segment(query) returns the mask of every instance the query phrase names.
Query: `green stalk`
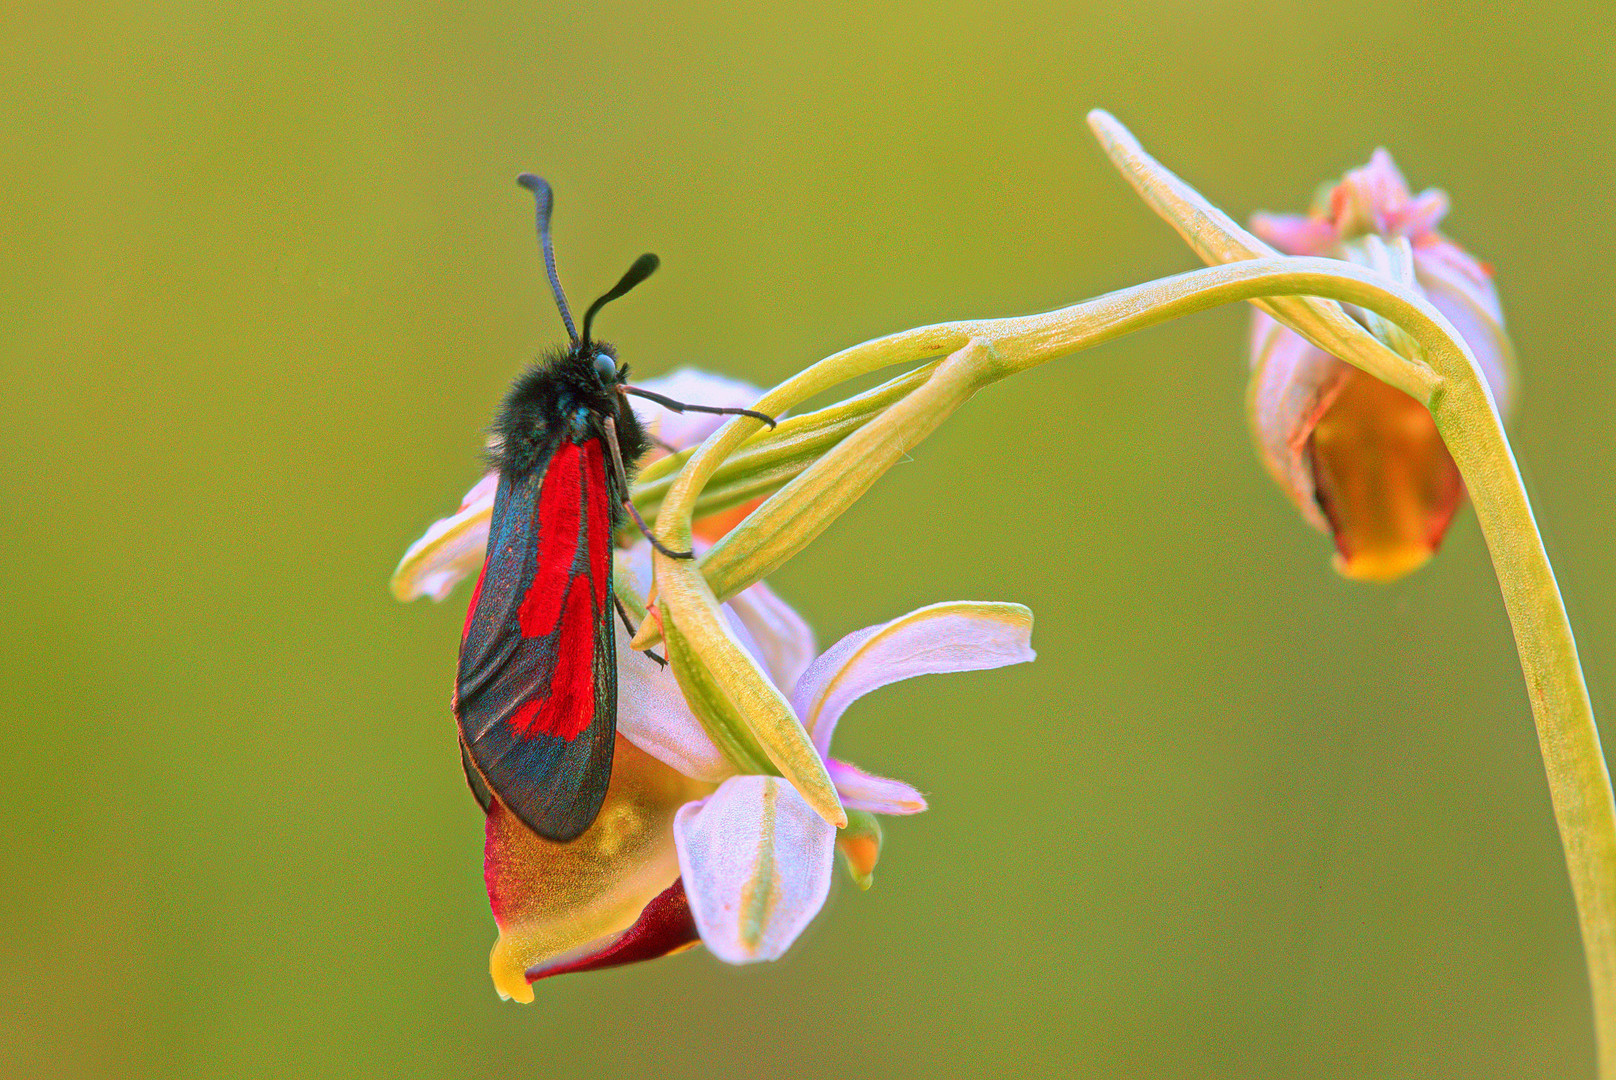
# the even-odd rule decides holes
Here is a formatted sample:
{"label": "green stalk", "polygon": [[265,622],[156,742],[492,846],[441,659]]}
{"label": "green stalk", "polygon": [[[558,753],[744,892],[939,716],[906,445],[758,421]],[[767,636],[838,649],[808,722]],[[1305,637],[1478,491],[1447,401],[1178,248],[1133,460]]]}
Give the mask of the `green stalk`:
{"label": "green stalk", "polygon": [[1589,971],[1601,1078],[1616,1078],[1616,819],[1610,780],[1568,616],[1502,423],[1484,386],[1457,383],[1431,408],[1436,424],[1463,477],[1488,546],[1516,642],[1576,902]]}
{"label": "green stalk", "polygon": [[[1368,309],[1410,334],[1430,363],[1411,360],[1385,349],[1373,356],[1374,373],[1427,405],[1466,483],[1490,552],[1516,640],[1580,921],[1592,992],[1601,1077],[1616,1080],[1616,805],[1566,611],[1496,408],[1472,357],[1451,325],[1415,290],[1338,259],[1273,257],[1244,259],[1129,288],[1060,310],[1033,316],[937,324],[863,343],[814,365],[764,398],[758,408],[784,407],[869,369],[954,352],[952,360],[976,366],[958,375],[973,388],[1141,329],[1230,302],[1289,297],[1324,298]],[[708,552],[698,569],[720,601],[769,574],[801,546],[744,523]],[[714,435],[676,477],[663,508],[676,513],[657,529],[667,543],[688,542],[688,516],[703,486],[757,424],[742,417]],[[826,487],[791,483],[753,513],[758,522],[818,532],[854,499],[825,501]],[[1268,306],[1292,316],[1284,304]],[[928,432],[933,423],[914,417]]]}

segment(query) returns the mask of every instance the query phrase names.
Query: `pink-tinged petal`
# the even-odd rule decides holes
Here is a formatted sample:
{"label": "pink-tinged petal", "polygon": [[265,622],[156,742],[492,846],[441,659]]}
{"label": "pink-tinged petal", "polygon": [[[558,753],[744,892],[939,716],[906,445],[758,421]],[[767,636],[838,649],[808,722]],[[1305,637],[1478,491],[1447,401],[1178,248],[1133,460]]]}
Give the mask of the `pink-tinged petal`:
{"label": "pink-tinged petal", "polygon": [[[763,396],[764,391],[746,382],[690,368],[680,368],[666,375],[635,382],[640,387],[684,403],[722,407],[749,407]],[[631,397],[633,409],[652,436],[678,450],[697,445],[726,421],[728,417],[692,412],[678,413],[642,398]]]}
{"label": "pink-tinged petal", "polygon": [[[689,776],[716,783],[734,773],[734,766],[717,748],[688,707],[673,674],[628,647],[627,635],[618,633],[619,678],[619,732],[646,751]],[[798,614],[764,585],[758,583],[723,605],[724,614],[740,644],[762,663],[767,673],[784,690],[789,688],[814,655],[814,635]],[[651,580],[650,543],[643,541],[616,553],[637,590]]]}
{"label": "pink-tinged petal", "polygon": [[1445,192],[1432,188],[1420,194],[1399,210],[1389,215],[1392,231],[1416,241],[1430,235],[1449,211],[1449,201]]}
{"label": "pink-tinged petal", "polygon": [[615,627],[618,662],[618,733],[641,749],[686,776],[712,783],[720,782],[735,771],[734,766],[716,746],[690,710],[672,671],[629,647],[629,635],[620,624]]}
{"label": "pink-tinged petal", "polygon": [[1373,193],[1373,201],[1378,205],[1388,207],[1400,206],[1410,199],[1410,191],[1405,178],[1387,149],[1380,147],[1373,151],[1369,164],[1348,174],[1348,181],[1355,180]]}
{"label": "pink-tinged petal", "polygon": [[719,958],[734,965],[776,959],[784,953],[821,908],[828,893],[836,830],[808,805],[790,784],[777,776],[732,776],[708,799],[681,808],[674,821],[673,830],[690,909],[704,943]]}
{"label": "pink-tinged petal", "polygon": [[1413,250],[1417,282],[1430,301],[1454,326],[1474,354],[1502,415],[1508,417],[1514,405],[1516,375],[1512,342],[1504,328],[1501,308],[1491,276],[1484,266],[1455,245],[1440,237]]}
{"label": "pink-tinged petal", "polygon": [[[735,771],[733,766],[712,741],[690,710],[673,672],[629,647],[629,636],[619,621],[615,627],[619,677],[618,733],[664,763],[686,775],[716,784]],[[643,596],[652,576],[650,543],[642,540],[627,548],[617,550],[615,556],[636,592]]]}
{"label": "pink-tinged petal", "polygon": [[592,952],[573,959],[560,958],[530,967],[524,975],[529,983],[553,976],[615,967],[676,954],[699,943],[700,938],[691,914],[681,879],[676,879],[671,886],[652,900],[629,929]]}
{"label": "pink-tinged petal", "polygon": [[1325,217],[1282,214],[1258,214],[1253,215],[1251,223],[1253,232],[1260,238],[1285,254],[1296,255],[1320,255],[1332,249],[1340,240],[1334,225]]}
{"label": "pink-tinged petal", "polygon": [[904,782],[867,773],[852,764],[832,759],[826,761],[827,770],[840,795],[845,808],[889,815],[905,815],[918,813],[927,809],[926,800],[920,792]]}
{"label": "pink-tinged petal", "polygon": [[[1463,484],[1426,408],[1414,400],[1322,352],[1259,312],[1252,323],[1253,376],[1249,401],[1254,435],[1270,472],[1309,522],[1334,535],[1337,567],[1345,576],[1373,581],[1392,581],[1421,565],[1435,552],[1463,498]],[[1369,165],[1351,172],[1330,190],[1327,209],[1310,219],[1266,217],[1256,231],[1291,251],[1306,247],[1303,222],[1324,217],[1343,241],[1368,234],[1408,238],[1417,284],[1472,348],[1501,412],[1509,410],[1514,388],[1513,355],[1488,269],[1434,229],[1449,209],[1446,195],[1431,189],[1414,198],[1388,152],[1377,149]],[[1305,253],[1355,257],[1351,246]]]}
{"label": "pink-tinged petal", "polygon": [[875,689],[921,675],[988,669],[1030,661],[1036,657],[1030,646],[1032,615],[1022,605],[964,601],[933,605],[846,636],[812,664],[803,675],[792,694],[792,706],[823,757],[828,757],[830,742],[840,716],[852,702]]}
{"label": "pink-tinged petal", "polygon": [[1409,191],[1405,180],[1386,150],[1377,148],[1368,165],[1349,172],[1331,193],[1329,207],[1330,216],[1341,238],[1348,239],[1370,233],[1389,235],[1394,231],[1391,226],[1393,220],[1409,203]]}
{"label": "pink-tinged petal", "polygon": [[500,996],[526,1002],[534,998],[526,974],[532,967],[579,960],[607,947],[637,922],[649,903],[668,888],[679,873],[672,826],[678,808],[713,791],[712,787],[684,777],[621,738],[616,741],[610,785],[598,819],[578,839],[562,844],[539,838],[498,803],[493,804],[486,821],[485,876],[492,911],[500,932],[490,957],[490,972]]}
{"label": "pink-tinged petal", "polygon": [[492,508],[499,479],[498,473],[488,472],[467,494],[454,514],[433,523],[422,537],[408,548],[392,578],[391,587],[396,598],[407,601],[426,596],[441,602],[461,579],[480,570],[485,556]]}
{"label": "pink-tinged petal", "polygon": [[[667,375],[636,382],[638,386],[685,403],[723,407],[749,407],[763,396],[764,390],[745,382],[689,368],[681,368]],[[632,406],[656,444],[643,460],[650,461],[666,455],[666,447],[680,450],[697,445],[726,421],[728,417],[696,412],[676,412],[643,398],[631,397]],[[700,540],[713,544],[720,539],[762,501],[761,497],[746,503],[698,518],[692,524],[693,534]]]}
{"label": "pink-tinged petal", "polygon": [[1329,407],[1352,367],[1314,346],[1260,310],[1253,312],[1252,330],[1253,375],[1249,385],[1248,412],[1254,438],[1261,457],[1272,477],[1308,522],[1323,533],[1330,529],[1316,501],[1312,458],[1309,441],[1318,417]]}
{"label": "pink-tinged petal", "polygon": [[797,612],[762,582],[747,588],[726,604],[757,645],[755,654],[775,684],[788,693],[816,656],[817,646],[812,630]]}

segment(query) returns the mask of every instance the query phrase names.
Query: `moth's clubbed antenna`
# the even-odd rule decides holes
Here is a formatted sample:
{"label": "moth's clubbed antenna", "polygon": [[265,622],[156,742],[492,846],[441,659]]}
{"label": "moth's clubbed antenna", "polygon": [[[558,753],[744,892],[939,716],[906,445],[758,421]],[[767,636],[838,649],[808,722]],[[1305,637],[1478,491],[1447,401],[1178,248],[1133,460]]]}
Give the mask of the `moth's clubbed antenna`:
{"label": "moth's clubbed antenna", "polygon": [[594,317],[605,304],[622,296],[642,282],[658,269],[661,260],[655,254],[647,253],[637,259],[614,287],[591,304],[584,315],[582,344],[586,352],[591,340],[591,328]]}
{"label": "moth's clubbed antenna", "polygon": [[[536,175],[524,173],[518,176],[518,184],[532,192],[536,200],[537,229],[549,279],[558,309],[572,342],[577,345],[579,340],[557,272],[550,229],[550,220],[554,202],[553,191],[548,183]],[[586,315],[586,336],[588,320]]]}

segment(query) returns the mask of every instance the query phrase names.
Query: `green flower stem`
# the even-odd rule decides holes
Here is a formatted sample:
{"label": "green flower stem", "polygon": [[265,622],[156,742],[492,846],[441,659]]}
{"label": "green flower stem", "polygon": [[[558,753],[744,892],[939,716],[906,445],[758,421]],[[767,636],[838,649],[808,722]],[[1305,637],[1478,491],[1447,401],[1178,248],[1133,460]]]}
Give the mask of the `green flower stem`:
{"label": "green flower stem", "polygon": [[1441,381],[1425,402],[1464,480],[1488,547],[1516,642],[1577,908],[1589,974],[1601,1077],[1616,1078],[1616,803],[1569,619],[1497,407],[1475,360],[1454,328],[1416,291],[1345,282],[1316,294],[1363,306],[1402,329],[1417,343]]}
{"label": "green flower stem", "polygon": [[[1318,259],[1257,259],[1216,267],[1223,270],[1275,262],[1297,271],[1264,288],[1267,296],[1307,294],[1362,306],[1401,328],[1419,344],[1435,379],[1424,399],[1463,477],[1489,549],[1516,642],[1574,894],[1588,966],[1601,1077],[1616,1078],[1616,803],[1567,613],[1496,406],[1476,363],[1456,331],[1421,295],[1345,263]],[[1173,309],[1225,300],[1225,288],[1217,286],[1166,302]],[[1136,316],[1118,320],[1119,333],[1140,328],[1145,322]],[[1019,355],[1027,367],[1043,361],[1032,351]],[[1018,359],[1014,349],[1000,343],[1000,355]],[[1247,284],[1259,282],[1265,273],[1255,269]]]}
{"label": "green flower stem", "polygon": [[[952,332],[955,323],[915,329],[861,343],[813,364],[766,394],[751,408],[769,415],[780,415],[804,401],[852,379],[895,364],[931,359],[953,351],[964,345],[971,335]],[[750,417],[734,417],[698,447],[672,480],[657,517],[657,536],[672,547],[689,547],[691,518],[700,495],[722,464],[763,425]],[[892,382],[897,383],[917,375],[913,372]]]}
{"label": "green flower stem", "polygon": [[[1094,109],[1087,116],[1090,126],[1108,157],[1143,200],[1176,230],[1189,246],[1209,264],[1278,256],[1279,252],[1237,224],[1234,220],[1148,154],[1129,130],[1104,110]],[[1425,394],[1400,382],[1400,373],[1407,369],[1400,356],[1384,343],[1364,331],[1331,300],[1310,297],[1262,297],[1252,302],[1324,351],[1338,357],[1423,401]]]}
{"label": "green flower stem", "polygon": [[1457,380],[1432,408],[1436,424],[1465,481],[1491,555],[1515,638],[1576,902],[1588,966],[1597,1038],[1600,1077],[1616,1078],[1616,820],[1611,783],[1569,620],[1513,455],[1494,404],[1484,385]]}
{"label": "green flower stem", "polygon": [[[1361,334],[1335,301],[1352,299],[1356,289],[1319,291],[1319,299],[1266,299],[1253,302],[1308,340],[1425,403],[1464,478],[1488,544],[1517,643],[1579,914],[1592,989],[1601,1076],[1616,1080],[1616,818],[1611,787],[1566,614],[1492,397],[1464,343],[1410,285],[1415,274],[1406,239],[1387,243],[1364,238],[1359,252],[1375,270],[1393,280],[1377,300],[1363,304],[1376,335]],[[1109,158],[1140,196],[1209,263],[1273,257],[1276,253],[1147,153],[1127,129],[1102,109],[1090,112],[1088,122]],[[1400,381],[1408,371],[1398,358],[1401,351],[1428,358],[1433,385],[1415,390]],[[1493,329],[1506,364],[1513,366],[1513,350],[1500,327]]]}
{"label": "green flower stem", "polygon": [[804,548],[869,489],[888,470],[987,383],[996,379],[991,346],[976,337],[935,366],[923,384],[883,414],[878,422],[867,425],[836,446],[767,501],[715,544],[701,567],[715,593],[726,597],[765,577]]}
{"label": "green flower stem", "polygon": [[[1384,279],[1338,260],[1274,257],[1210,267],[1124,289],[1056,311],[1027,316],[945,323],[905,331],[861,344],[827,359],[857,370],[936,355],[926,349],[955,351],[976,340],[987,345],[971,357],[983,385],[1049,361],[1182,316],[1232,302],[1269,297],[1327,295],[1337,280],[1348,279],[1374,291]],[[833,493],[805,484],[806,472],[776,494],[704,555],[699,565],[717,597],[722,601],[773,572],[800,547],[783,537],[765,538],[770,531],[756,527],[766,518],[800,528],[813,524],[814,536],[848,505]],[[1429,367],[1387,352],[1398,365],[1388,373],[1421,400],[1428,399],[1439,379]],[[637,648],[655,643],[653,626],[634,640]],[[697,453],[722,452],[721,446],[710,440]],[[1354,323],[1358,335],[1370,336]]]}
{"label": "green flower stem", "polygon": [[[1579,915],[1591,982],[1601,1075],[1616,1080],[1616,805],[1566,612],[1496,409],[1476,364],[1454,329],[1415,291],[1353,264],[1322,258],[1259,257],[1218,265],[1122,290],[1057,311],[1027,317],[937,324],[866,342],[819,362],[763,399],[760,410],[782,409],[848,378],[894,363],[924,359],[973,345],[934,372],[926,385],[949,368],[949,385],[974,389],[1064,355],[1195,312],[1232,302],[1282,297],[1319,297],[1360,306],[1398,326],[1420,345],[1428,364],[1387,352],[1375,358],[1375,373],[1416,396],[1430,409],[1466,483],[1491,554],[1518,647]],[[745,523],[708,553],[699,568],[720,601],[768,574],[801,546],[788,539],[778,542]],[[704,484],[758,423],[739,417],[703,445],[673,483],[657,527],[664,542],[689,543],[689,515]],[[780,529],[822,529],[853,500],[823,506],[822,517],[803,516],[809,500],[792,491],[811,469],[758,508]],[[944,393],[936,404],[951,412],[957,395]],[[825,492],[803,485],[803,495],[822,500]],[[1280,304],[1268,308],[1295,317]],[[853,479],[859,494],[869,484]]]}

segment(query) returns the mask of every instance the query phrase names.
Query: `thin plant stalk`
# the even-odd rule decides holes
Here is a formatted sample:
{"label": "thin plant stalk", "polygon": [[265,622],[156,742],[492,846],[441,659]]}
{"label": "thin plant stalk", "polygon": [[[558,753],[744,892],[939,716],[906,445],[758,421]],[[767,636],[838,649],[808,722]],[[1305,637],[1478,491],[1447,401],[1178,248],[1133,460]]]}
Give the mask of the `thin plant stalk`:
{"label": "thin plant stalk", "polygon": [[[1494,564],[1519,653],[1577,907],[1590,976],[1601,1077],[1616,1080],[1616,804],[1567,614],[1494,401],[1467,347],[1452,326],[1418,293],[1366,269],[1339,260],[1274,256],[1242,259],[1125,289],[1067,308],[1032,316],[936,324],[865,342],[819,362],[759,400],[759,410],[783,409],[856,376],[894,364],[924,360],[946,353],[980,368],[966,380],[975,388],[1125,334],[1223,304],[1281,297],[1323,298],[1369,309],[1404,331],[1418,344],[1424,363],[1384,351],[1374,357],[1374,373],[1426,404],[1466,484]],[[719,600],[770,574],[802,545],[769,541],[783,523],[818,534],[875,480],[872,475],[839,495],[818,460],[774,495],[706,555],[700,569]],[[671,544],[688,543],[690,514],[706,481],[759,424],[737,417],[707,440],[670,484],[656,529]],[[635,647],[655,639],[654,624],[648,623]]]}

